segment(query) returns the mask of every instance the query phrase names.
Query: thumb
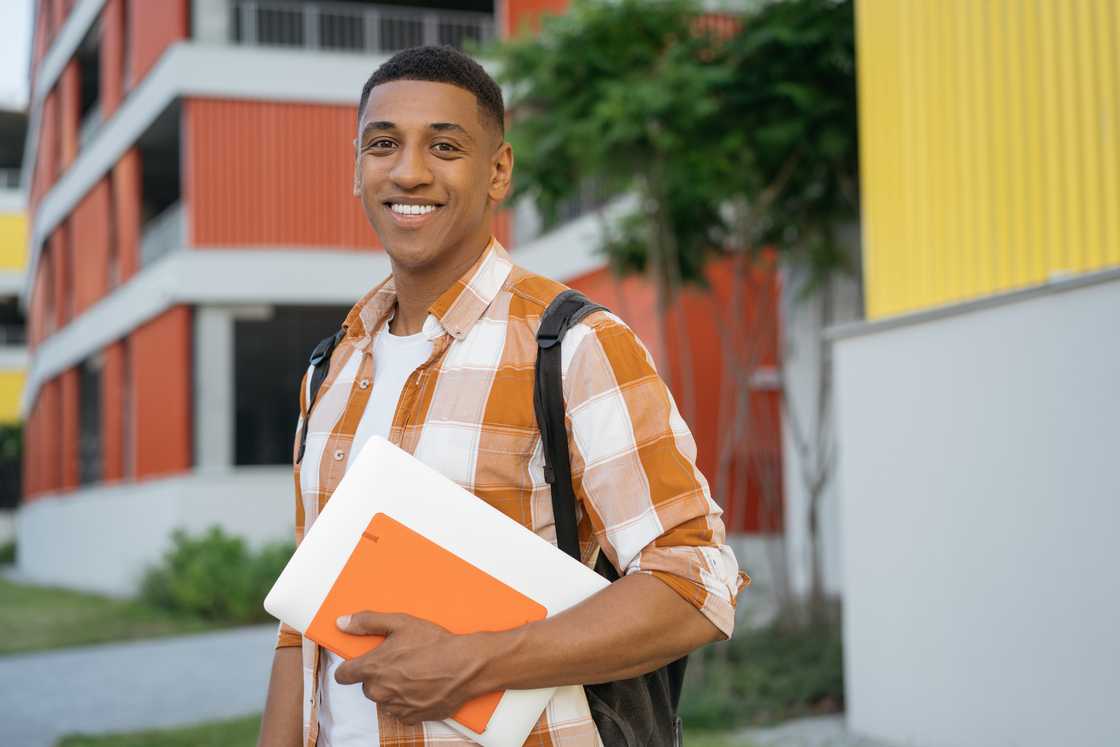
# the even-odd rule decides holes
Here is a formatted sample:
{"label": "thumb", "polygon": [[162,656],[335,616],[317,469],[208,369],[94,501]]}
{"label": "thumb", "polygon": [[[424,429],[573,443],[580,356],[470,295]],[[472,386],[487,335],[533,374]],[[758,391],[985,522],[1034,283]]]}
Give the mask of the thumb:
{"label": "thumb", "polygon": [[379,635],[386,636],[394,632],[399,625],[399,615],[369,611],[362,611],[340,616],[336,621],[338,628],[344,632],[355,635]]}

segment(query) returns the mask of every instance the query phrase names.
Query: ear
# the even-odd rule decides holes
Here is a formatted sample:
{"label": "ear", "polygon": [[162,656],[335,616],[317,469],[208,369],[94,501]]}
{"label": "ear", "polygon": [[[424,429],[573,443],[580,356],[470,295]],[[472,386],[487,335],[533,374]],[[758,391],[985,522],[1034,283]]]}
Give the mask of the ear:
{"label": "ear", "polygon": [[514,157],[511,145],[503,140],[492,157],[491,164],[491,175],[488,193],[492,202],[499,203],[504,200],[509,191],[511,185],[514,162]]}
{"label": "ear", "polygon": [[353,183],[352,188],[353,196],[360,197],[362,193],[361,162],[359,144],[358,139],[353,140],[355,155]]}

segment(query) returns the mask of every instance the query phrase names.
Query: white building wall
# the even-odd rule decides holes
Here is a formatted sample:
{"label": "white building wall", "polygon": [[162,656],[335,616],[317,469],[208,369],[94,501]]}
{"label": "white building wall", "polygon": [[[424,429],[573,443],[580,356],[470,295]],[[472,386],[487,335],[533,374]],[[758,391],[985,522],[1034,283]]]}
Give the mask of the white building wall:
{"label": "white building wall", "polygon": [[1120,684],[1120,484],[1116,469],[1120,446],[1120,270],[907,319],[838,331],[835,351],[840,469],[846,696],[850,729],[906,745],[1114,746],[1120,744],[1120,722],[1115,713]]}
{"label": "white building wall", "polygon": [[178,477],[83,489],[80,494],[41,498],[22,506],[18,514],[17,569],[20,580],[125,596],[135,593],[146,568],[158,562],[170,545],[170,532],[179,527],[193,535],[202,533],[215,523],[231,534],[242,536],[254,547],[271,540],[294,540],[294,490],[290,466],[271,467],[242,467],[224,473],[202,472]]}

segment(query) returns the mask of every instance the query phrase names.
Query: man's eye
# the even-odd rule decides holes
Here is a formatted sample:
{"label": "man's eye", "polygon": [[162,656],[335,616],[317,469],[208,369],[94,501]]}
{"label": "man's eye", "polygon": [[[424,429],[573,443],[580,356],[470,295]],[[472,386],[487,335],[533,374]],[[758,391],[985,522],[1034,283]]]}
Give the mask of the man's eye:
{"label": "man's eye", "polygon": [[386,139],[377,139],[367,144],[367,148],[382,149],[389,148],[393,147],[393,141]]}
{"label": "man's eye", "polygon": [[448,153],[455,152],[459,149],[453,145],[449,143],[444,142],[434,143],[433,148],[441,152]]}

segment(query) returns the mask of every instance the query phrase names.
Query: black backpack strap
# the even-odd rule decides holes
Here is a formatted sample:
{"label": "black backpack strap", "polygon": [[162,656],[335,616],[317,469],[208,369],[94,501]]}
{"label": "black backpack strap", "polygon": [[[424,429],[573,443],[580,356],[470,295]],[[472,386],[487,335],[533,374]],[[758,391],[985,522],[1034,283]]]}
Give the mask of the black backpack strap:
{"label": "black backpack strap", "polygon": [[534,408],[542,440],[545,479],[550,484],[558,547],[576,559],[580,560],[580,554],[576,521],[576,499],[572,483],[567,431],[565,425],[565,405],[562,386],[561,343],[568,329],[591,313],[606,308],[592,302],[575,290],[566,290],[556,296],[542,315],[537,335],[538,350],[535,373],[534,394]]}
{"label": "black backpack strap", "polygon": [[308,417],[304,421],[300,435],[300,441],[296,464],[301,463],[305,449],[307,434],[307,421],[318,392],[329,370],[330,359],[334,349],[345,334],[345,329],[341,329],[333,335],[323,339],[315,347],[310,357],[309,362],[313,369],[309,385],[309,392],[307,404]]}

